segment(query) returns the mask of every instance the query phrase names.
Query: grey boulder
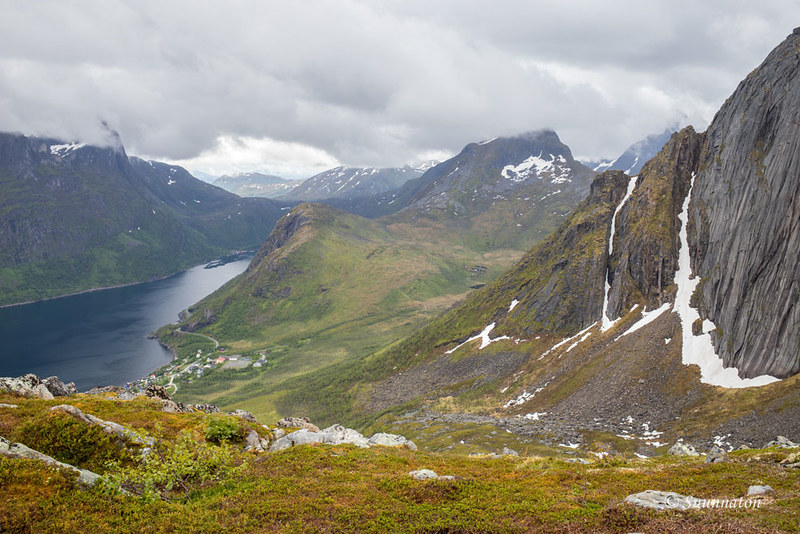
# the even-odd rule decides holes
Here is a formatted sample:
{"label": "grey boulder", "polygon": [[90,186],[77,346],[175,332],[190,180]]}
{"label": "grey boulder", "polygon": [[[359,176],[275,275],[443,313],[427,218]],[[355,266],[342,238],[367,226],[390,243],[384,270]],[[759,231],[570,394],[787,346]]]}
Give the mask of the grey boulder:
{"label": "grey boulder", "polygon": [[768,485],[753,485],[748,488],[747,496],[759,496],[774,492],[773,488]]}
{"label": "grey boulder", "polygon": [[322,442],[328,444],[334,445],[345,444],[351,444],[359,447],[366,448],[370,446],[369,441],[361,434],[355,430],[343,426],[338,424],[336,424],[321,431],[323,437]]}
{"label": "grey boulder", "polygon": [[432,470],[428,469],[422,469],[409,472],[410,477],[416,480],[435,480],[440,478],[438,474]]}
{"label": "grey boulder", "polygon": [[719,463],[728,462],[729,459],[727,451],[717,446],[713,446],[709,451],[705,459],[705,463]]}
{"label": "grey boulder", "polygon": [[670,455],[681,456],[699,456],[699,454],[696,450],[692,445],[681,442],[676,442],[666,453]]}
{"label": "grey boulder", "polygon": [[383,433],[377,433],[369,438],[369,443],[372,445],[392,447],[407,447],[412,450],[417,450],[417,447],[413,441],[407,439],[403,436],[395,434]]}
{"label": "grey boulder", "polygon": [[685,496],[674,492],[670,492],[651,490],[646,491],[630,495],[625,498],[625,502],[641,507],[659,510],[675,509],[684,510],[692,507],[694,498],[690,496]]}

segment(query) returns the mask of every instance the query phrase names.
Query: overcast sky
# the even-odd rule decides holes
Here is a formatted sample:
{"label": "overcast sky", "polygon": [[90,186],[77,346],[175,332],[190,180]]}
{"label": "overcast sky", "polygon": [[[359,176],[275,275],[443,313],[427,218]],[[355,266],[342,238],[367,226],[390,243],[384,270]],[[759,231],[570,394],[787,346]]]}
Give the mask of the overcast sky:
{"label": "overcast sky", "polygon": [[181,164],[213,175],[254,169],[291,177],[305,177],[335,165],[390,166],[452,155],[470,142],[547,127],[555,129],[577,157],[616,157],[631,143],[676,123],[703,129],[740,80],[800,23],[800,2],[783,0],[736,1],[460,0],[230,0],[224,1],[0,0],[0,130],[99,142],[104,138],[103,121],[120,133],[128,153]]}

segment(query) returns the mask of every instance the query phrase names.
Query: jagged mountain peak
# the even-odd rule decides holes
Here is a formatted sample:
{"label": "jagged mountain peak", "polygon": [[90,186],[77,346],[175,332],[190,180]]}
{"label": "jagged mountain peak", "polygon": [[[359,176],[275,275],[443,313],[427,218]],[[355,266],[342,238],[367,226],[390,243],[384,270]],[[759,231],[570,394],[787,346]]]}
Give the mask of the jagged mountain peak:
{"label": "jagged mountain peak", "polygon": [[411,182],[395,196],[405,200],[407,206],[427,210],[444,210],[457,216],[485,211],[495,202],[508,199],[512,196],[529,199],[576,189],[586,194],[593,172],[575,160],[568,146],[562,143],[553,130],[539,130],[511,137],[500,137],[478,143],[470,143],[457,155],[427,171],[421,178]]}
{"label": "jagged mountain peak", "polygon": [[678,129],[671,127],[658,134],[652,134],[643,139],[632,144],[619,156],[615,159],[595,161],[586,161],[585,164],[597,172],[601,172],[605,170],[621,170],[632,176],[637,175],[646,162],[653,158],[661,149],[671,136]]}

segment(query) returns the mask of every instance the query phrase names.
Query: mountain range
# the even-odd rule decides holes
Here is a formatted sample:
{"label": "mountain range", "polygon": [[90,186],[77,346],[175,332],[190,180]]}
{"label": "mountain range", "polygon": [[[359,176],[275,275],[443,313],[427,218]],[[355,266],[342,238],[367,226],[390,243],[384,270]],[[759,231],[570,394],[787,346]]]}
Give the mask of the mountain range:
{"label": "mountain range", "polygon": [[284,205],[268,199],[244,199],[194,178],[184,168],[127,156],[120,141],[111,147],[100,147],[2,132],[0,136],[0,296],[0,305],[57,296],[95,288],[143,281],[165,276],[234,250],[258,247],[283,211]]}
{"label": "mountain range", "polygon": [[290,180],[277,176],[264,174],[256,172],[243,173],[230,175],[224,175],[211,182],[216,186],[243,197],[258,197],[273,198],[281,196],[292,190],[298,184],[298,180]]}
{"label": "mountain range", "polygon": [[328,199],[349,199],[373,196],[399,187],[409,180],[420,176],[436,162],[430,162],[415,167],[407,166],[396,168],[366,168],[341,166],[330,169],[309,178],[301,182],[283,197],[288,200],[307,201],[318,201]]}

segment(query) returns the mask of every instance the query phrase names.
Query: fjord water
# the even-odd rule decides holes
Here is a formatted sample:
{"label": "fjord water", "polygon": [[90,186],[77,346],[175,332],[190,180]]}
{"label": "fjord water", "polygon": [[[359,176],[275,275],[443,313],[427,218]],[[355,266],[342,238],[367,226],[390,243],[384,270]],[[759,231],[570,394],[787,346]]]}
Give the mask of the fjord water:
{"label": "fjord water", "polygon": [[74,381],[81,391],[97,386],[119,385],[147,375],[171,360],[172,354],[146,335],[164,325],[177,321],[179,312],[198,301],[247,268],[250,257],[207,269],[202,265],[161,280],[0,309],[0,376],[17,376],[32,372],[42,377],[57,375],[65,382]]}

